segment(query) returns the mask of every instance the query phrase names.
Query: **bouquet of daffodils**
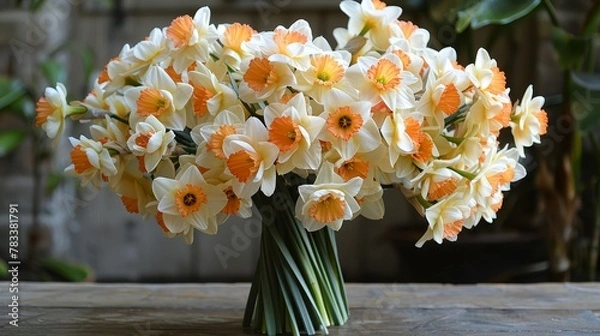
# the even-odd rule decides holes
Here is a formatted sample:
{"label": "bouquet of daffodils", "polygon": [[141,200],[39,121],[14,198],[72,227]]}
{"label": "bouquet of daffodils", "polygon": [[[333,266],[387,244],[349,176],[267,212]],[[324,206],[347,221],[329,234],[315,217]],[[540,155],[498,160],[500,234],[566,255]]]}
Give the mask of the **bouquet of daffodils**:
{"label": "bouquet of daffodils", "polygon": [[[455,240],[462,229],[474,227],[481,219],[491,222],[502,205],[503,192],[526,173],[518,158],[525,155],[524,148],[539,142],[548,125],[542,97],[533,97],[530,86],[519,103],[512,105],[504,74],[485,49],[480,49],[473,64],[459,65],[454,48],[435,50],[428,47],[429,33],[411,22],[398,20],[402,9],[376,0],[343,0],[339,8],[350,17],[348,27],[335,29],[336,49],[322,37],[315,37],[305,19],[261,33],[242,23],[211,25],[209,7],[200,8],[193,17],[186,15],[175,18],[167,28],[154,28],[146,39],[132,46],[127,45],[104,68],[84,101],[67,103],[64,85],[48,88],[37,104],[37,122],[51,139],[60,137],[67,117],[91,123],[89,136],[72,137],[71,164],[65,171],[80,178],[83,185],[106,185],[120,197],[127,211],[153,217],[167,237],[180,235],[191,244],[196,230],[213,235],[230,216],[250,217],[253,203],[269,203],[269,196],[283,194],[288,202],[271,225],[264,225],[257,275],[251,291],[245,323],[270,334],[287,331],[312,333],[333,324],[343,324],[348,316],[332,230],[360,215],[377,220],[384,216],[382,184],[397,186],[429,223],[417,245],[429,241]],[[499,146],[498,133],[509,126],[514,137],[514,147]]]}

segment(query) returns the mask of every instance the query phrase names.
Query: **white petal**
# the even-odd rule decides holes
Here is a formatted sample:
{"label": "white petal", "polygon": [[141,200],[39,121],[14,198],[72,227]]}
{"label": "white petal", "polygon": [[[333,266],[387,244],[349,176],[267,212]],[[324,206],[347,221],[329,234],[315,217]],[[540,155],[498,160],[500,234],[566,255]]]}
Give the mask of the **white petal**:
{"label": "white petal", "polygon": [[334,167],[332,163],[330,162],[324,162],[321,167],[318,173],[314,183],[316,185],[333,182],[335,179],[335,174],[333,169]]}
{"label": "white petal", "polygon": [[200,27],[207,26],[210,24],[210,19],[211,15],[210,8],[206,6],[199,8],[198,10],[195,14],[193,18],[193,19]]}
{"label": "white petal", "polygon": [[145,78],[144,76],[144,81],[147,85],[152,87],[158,89],[166,90],[170,92],[175,92],[177,88],[172,78],[168,75],[164,69],[159,66],[150,66],[146,73]]}
{"label": "white petal", "polygon": [[261,191],[266,195],[264,196],[271,196],[274,192],[276,184],[276,172],[275,167],[271,167],[270,169],[265,170],[261,187]]}
{"label": "white petal", "polygon": [[174,130],[183,131],[186,125],[186,115],[185,111],[181,110],[182,111],[177,111],[173,112],[170,119],[166,120],[164,120],[164,123],[165,127],[168,127]]}
{"label": "white petal", "polygon": [[359,177],[355,177],[346,182],[346,183],[344,187],[344,191],[348,194],[353,197],[357,195],[359,192],[361,188],[363,181],[364,180]]}
{"label": "white petal", "polygon": [[178,182],[172,179],[162,177],[158,177],[152,181],[152,190],[156,198],[160,200],[162,198],[168,193],[172,191],[176,186]]}
{"label": "white petal", "polygon": [[157,151],[152,153],[144,155],[144,163],[145,167],[148,172],[152,172],[156,167],[162,158],[162,154]]}
{"label": "white petal", "polygon": [[204,184],[205,182],[203,177],[196,166],[192,165],[190,165],[179,178],[179,182],[184,185],[187,184],[197,185]]}
{"label": "white petal", "polygon": [[428,228],[424,234],[418,241],[415,245],[417,247],[421,248],[425,242],[432,239],[433,237],[433,231],[428,226]]}
{"label": "white petal", "polygon": [[356,137],[360,145],[360,151],[364,152],[365,151],[371,151],[376,149],[380,145],[381,141],[379,131],[375,122],[370,118],[363,126],[361,130],[358,133]]}
{"label": "white petal", "polygon": [[164,133],[160,132],[157,132],[152,135],[148,141],[146,148],[146,152],[151,153],[157,151],[161,146],[163,141],[163,137]]}
{"label": "white petal", "polygon": [[268,141],[268,132],[265,127],[263,123],[256,117],[249,117],[245,124],[245,128],[247,136],[255,141]]}
{"label": "white petal", "polygon": [[182,110],[189,100],[192,95],[193,91],[193,87],[191,85],[184,83],[177,83],[175,91],[173,91],[173,105],[175,110]]}
{"label": "white petal", "polygon": [[345,0],[341,2],[339,6],[342,11],[343,12],[349,17],[357,17],[361,15],[362,11],[361,7],[359,3],[353,0]]}
{"label": "white petal", "polygon": [[170,232],[175,233],[180,233],[184,231],[187,227],[187,225],[181,219],[181,217],[175,215],[165,214],[167,213],[163,214],[163,218],[165,225]]}
{"label": "white petal", "polygon": [[178,211],[177,206],[173,197],[167,196],[160,199],[157,209],[164,214],[167,215],[167,214],[175,216],[180,216],[180,214]]}

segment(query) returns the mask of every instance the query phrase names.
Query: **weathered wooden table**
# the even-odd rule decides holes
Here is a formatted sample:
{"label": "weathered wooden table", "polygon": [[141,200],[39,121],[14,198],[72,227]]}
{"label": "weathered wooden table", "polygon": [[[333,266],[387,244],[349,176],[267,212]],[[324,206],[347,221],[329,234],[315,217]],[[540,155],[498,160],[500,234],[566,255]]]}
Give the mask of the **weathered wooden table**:
{"label": "weathered wooden table", "polygon": [[[600,284],[572,284],[494,285],[435,285],[349,284],[347,288],[352,318],[347,326],[330,328],[329,335],[503,335],[510,333],[522,335],[573,334],[600,334]],[[168,285],[21,283],[19,293],[19,328],[11,327],[6,313],[1,314],[0,335],[62,335],[99,335],[241,335],[253,333],[241,329],[241,320],[249,284],[182,284]],[[1,283],[0,301],[5,312],[9,300],[8,283]]]}

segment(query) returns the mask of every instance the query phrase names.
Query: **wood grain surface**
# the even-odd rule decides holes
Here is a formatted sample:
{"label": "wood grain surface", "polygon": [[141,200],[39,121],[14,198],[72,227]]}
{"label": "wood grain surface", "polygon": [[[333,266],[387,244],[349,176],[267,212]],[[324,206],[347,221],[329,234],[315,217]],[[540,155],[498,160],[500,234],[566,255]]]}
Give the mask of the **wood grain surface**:
{"label": "wood grain surface", "polygon": [[[440,285],[348,284],[347,288],[351,310],[350,322],[345,326],[329,328],[329,335],[545,335],[551,334],[570,335],[585,335],[600,334],[600,283],[572,283],[566,284],[491,285]],[[73,284],[51,283],[21,283],[19,293],[19,328],[9,326],[6,312],[0,316],[0,335],[59,335],[63,336],[78,335],[110,336],[115,335],[250,335],[254,333],[240,327],[249,284]],[[0,302],[6,311],[9,300],[8,283],[0,283]]]}

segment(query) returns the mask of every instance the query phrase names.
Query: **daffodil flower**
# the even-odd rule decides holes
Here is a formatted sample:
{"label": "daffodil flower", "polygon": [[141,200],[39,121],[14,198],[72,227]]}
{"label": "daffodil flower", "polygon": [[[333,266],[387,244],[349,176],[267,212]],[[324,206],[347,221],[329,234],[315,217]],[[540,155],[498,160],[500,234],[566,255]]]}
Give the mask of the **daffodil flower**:
{"label": "daffodil flower", "polygon": [[506,88],[506,81],[504,73],[497,66],[496,60],[491,58],[488,52],[484,49],[480,48],[477,53],[475,63],[468,65],[465,69],[465,71],[469,77],[475,88],[479,89],[479,90],[493,94],[500,94],[504,92]]}
{"label": "daffodil flower", "polygon": [[366,101],[376,104],[380,101],[384,102],[390,110],[394,111],[398,108],[405,109],[412,108],[415,104],[415,92],[421,89],[419,79],[409,71],[405,71],[401,60],[394,54],[387,54],[379,58],[364,56],[359,58],[357,63],[349,68],[347,72],[347,77],[354,86],[360,93],[360,99]]}
{"label": "daffodil flower", "polygon": [[512,116],[510,124],[516,147],[520,156],[525,157],[524,147],[528,147],[535,143],[540,143],[540,135],[545,134],[547,130],[548,118],[546,113],[542,108],[545,99],[541,96],[533,97],[533,87],[529,85],[521,101],[516,107]]}
{"label": "daffodil flower", "polygon": [[49,138],[57,138],[64,132],[64,118],[74,114],[83,113],[87,110],[82,107],[69,106],[66,100],[67,91],[62,83],[57,83],[56,88],[49,87],[45,89],[44,96],[39,99],[36,104],[36,126],[41,127],[46,133]]}
{"label": "daffodil flower", "polygon": [[157,28],[154,28],[145,40],[138,43],[131,48],[127,55],[122,58],[123,61],[128,63],[128,70],[122,75],[130,75],[135,74],[142,77],[151,65],[156,65],[168,58],[170,54],[170,52],[166,42],[167,41],[163,31]]}
{"label": "daffodil flower", "polygon": [[183,130],[186,125],[186,116],[184,108],[191,97],[193,92],[193,87],[185,83],[175,83],[161,67],[157,66],[151,66],[147,72],[143,80],[143,86],[134,87],[125,91],[125,101],[131,110],[130,120],[129,121],[132,128],[139,122],[151,115],[160,121],[167,128],[175,130]]}
{"label": "daffodil flower", "polygon": [[313,116],[308,114],[306,100],[304,95],[301,93],[292,98],[287,104],[273,103],[266,107],[264,113],[265,123],[268,129],[269,137],[269,141],[274,144],[279,148],[279,155],[277,159],[277,170],[279,174],[284,174],[295,169],[300,169],[317,170],[321,162],[321,148],[318,137],[326,121],[317,116]]}
{"label": "daffodil flower", "polygon": [[318,42],[324,51],[316,55],[312,55],[310,59],[310,67],[304,71],[296,71],[295,75],[298,83],[293,88],[313,98],[317,102],[323,104],[329,93],[333,90],[340,90],[352,96],[356,96],[356,90],[350,83],[345,76],[346,69],[348,68],[351,58],[351,54],[344,50],[336,51],[331,51],[331,48],[326,41],[322,42],[322,38],[318,38],[315,44]]}
{"label": "daffodil flower", "polygon": [[178,174],[174,179],[159,177],[152,181],[152,190],[158,202],[157,208],[162,214],[162,218],[166,227],[170,232],[183,235],[187,243],[193,243],[193,229],[209,234],[216,234],[218,229],[216,216],[227,203],[227,198],[221,189],[206,182],[197,167],[193,165],[189,165]]}
{"label": "daffodil flower", "polygon": [[466,205],[468,204],[465,200],[465,193],[458,192],[429,207],[425,211],[425,216],[429,225],[427,230],[415,245],[420,248],[426,241],[432,239],[440,245],[444,239],[451,241],[455,241],[458,234],[464,226],[464,221],[470,215],[471,209]]}
{"label": "daffodil flower", "polygon": [[257,192],[259,187],[266,196],[270,196],[274,193],[275,185],[276,171],[275,162],[279,152],[278,146],[268,141],[268,132],[264,125],[255,117],[250,117],[246,122],[243,134],[235,134],[225,137],[223,144],[223,152],[226,159],[227,168],[229,173],[234,176],[232,184],[233,192],[240,197],[246,198],[250,197]]}
{"label": "daffodil flower", "polygon": [[264,33],[259,49],[263,54],[268,56],[269,61],[273,62],[286,64],[298,70],[303,71],[307,70],[310,65],[309,60],[310,55],[318,53],[319,49],[312,43],[312,33],[310,25],[306,21],[301,19],[296,21],[288,28],[281,26],[276,27],[273,32]]}
{"label": "daffodil flower", "polygon": [[165,28],[165,32],[171,52],[171,57],[173,60],[173,66],[176,72],[181,73],[189,67],[193,63],[197,61],[205,62],[209,60],[210,56],[210,47],[218,38],[216,27],[210,23],[210,19],[211,13],[209,7],[201,7],[195,14],[193,18],[188,15],[184,15],[177,18],[172,21],[169,27]]}
{"label": "daffodil flower", "polygon": [[326,162],[321,167],[313,185],[303,185],[297,188],[300,195],[297,201],[295,209],[296,215],[308,231],[315,231],[327,226],[337,231],[341,228],[343,221],[352,219],[355,214],[359,211],[360,206],[354,197],[359,193],[362,183],[362,179],[358,177],[353,178],[346,182],[338,175],[333,170],[333,164]]}
{"label": "daffodil flower", "polygon": [[384,50],[389,46],[390,30],[390,25],[402,14],[402,9],[397,6],[388,6],[383,2],[379,0],[364,0],[359,3],[352,0],[345,0],[340,3],[340,8],[349,18],[348,29],[351,34],[367,36],[371,40],[375,47],[380,50]]}
{"label": "daffodil flower", "polygon": [[239,101],[234,90],[227,85],[219,82],[214,74],[207,67],[199,62],[194,70],[188,73],[189,81],[193,88],[192,101],[194,115],[201,118],[209,114],[213,116],[223,110],[239,105]]}
{"label": "daffodil flower", "polygon": [[73,147],[70,153],[71,163],[65,170],[66,174],[79,177],[82,181],[82,186],[86,186],[90,183],[95,187],[99,187],[104,177],[112,176],[118,173],[116,165],[117,159],[112,157],[108,151],[101,142],[89,139],[82,135],[79,139],[69,138]]}
{"label": "daffodil flower", "polygon": [[371,117],[371,103],[363,101],[357,101],[348,95],[340,91],[332,92],[325,103],[326,111],[319,116],[325,120],[325,126],[321,134],[321,139],[330,143],[332,147],[339,153],[342,158],[346,160],[351,158],[358,152],[365,152],[373,150],[377,148],[381,141],[379,131],[376,124]]}
{"label": "daffodil flower", "polygon": [[273,62],[263,56],[244,60],[241,66],[242,80],[239,87],[239,97],[247,103],[255,103],[261,101],[279,101],[285,92],[288,86],[293,86],[297,82],[290,67],[285,63]]}
{"label": "daffodil flower", "polygon": [[134,133],[127,139],[127,144],[129,148],[134,155],[143,157],[145,172],[152,172],[163,158],[168,157],[175,147],[175,134],[171,131],[167,131],[162,123],[154,116],[150,115],[143,121],[136,124]]}
{"label": "daffodil flower", "polygon": [[223,24],[218,26],[217,31],[219,32],[220,40],[223,46],[222,57],[227,65],[233,68],[239,68],[241,61],[246,58],[252,56],[247,50],[246,45],[257,32],[253,28],[246,24],[241,24],[236,22],[232,24]]}
{"label": "daffodil flower", "polygon": [[242,108],[234,108],[230,110],[224,110],[219,113],[211,124],[202,124],[198,125],[192,129],[191,134],[192,140],[199,146],[204,146],[215,158],[222,160],[226,160],[226,157],[223,151],[224,140],[227,136],[244,132],[245,117]]}

